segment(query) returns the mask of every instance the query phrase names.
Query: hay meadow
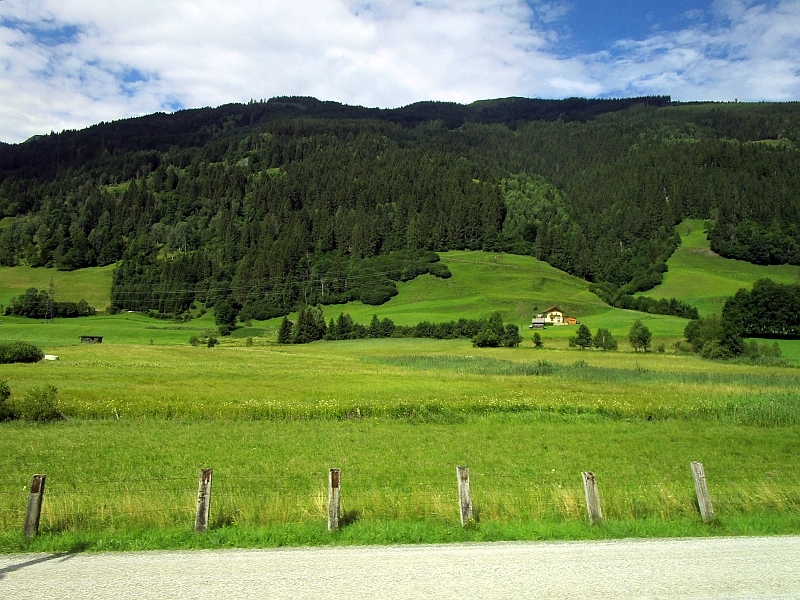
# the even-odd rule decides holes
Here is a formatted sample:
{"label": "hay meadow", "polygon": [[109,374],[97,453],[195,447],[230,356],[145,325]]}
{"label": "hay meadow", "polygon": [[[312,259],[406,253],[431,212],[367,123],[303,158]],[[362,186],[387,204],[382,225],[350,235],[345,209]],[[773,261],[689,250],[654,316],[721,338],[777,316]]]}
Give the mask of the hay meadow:
{"label": "hay meadow", "polygon": [[[187,340],[214,331],[213,314],[179,324],[127,313],[45,323],[3,316],[0,339],[34,342],[60,360],[0,366],[0,380],[8,380],[13,398],[44,382],[56,386],[64,421],[46,424],[0,423],[0,448],[5,464],[0,480],[0,551],[134,549],[526,539],[565,539],[800,532],[800,379],[798,342],[781,341],[785,361],[767,366],[708,361],[670,350],[687,323],[682,319],[611,309],[588,291],[588,284],[529,257],[473,252],[451,252],[440,255],[454,275],[446,281],[426,275],[398,286],[400,294],[379,308],[357,304],[324,307],[328,319],[345,311],[364,324],[375,314],[400,324],[481,317],[499,309],[507,322],[527,323],[533,309],[557,304],[593,329],[608,327],[621,343],[617,353],[568,349],[572,327],[546,329],[543,349],[534,348],[527,327],[520,348],[477,349],[467,340],[381,339],[282,346],[275,343],[278,320],[246,323],[217,347],[192,347]],[[703,223],[684,222],[684,244],[672,258],[664,283],[649,294],[693,300],[707,315],[735,285],[751,285],[762,272],[745,273],[731,261],[693,250]],[[45,288],[52,277],[61,299],[101,298],[109,273],[59,273],[17,267],[0,269],[0,297],[6,300],[35,281]],[[20,535],[28,484],[33,473],[48,474],[40,537],[28,541]],[[198,470],[214,467],[210,531],[203,536],[192,533]],[[327,468],[341,467],[345,527],[333,535],[325,531]],[[458,521],[455,467],[460,463],[470,467],[477,522],[465,530]],[[588,469],[597,474],[606,522],[598,528],[587,525],[580,473]],[[701,523],[688,462],[703,461],[718,521]],[[667,352],[634,353],[625,341],[627,329],[640,317]],[[104,335],[102,345],[80,345],[79,335]],[[681,278],[697,282],[700,272],[718,283],[689,286]],[[690,262],[698,257],[717,266]],[[795,280],[787,268],[782,280]]]}

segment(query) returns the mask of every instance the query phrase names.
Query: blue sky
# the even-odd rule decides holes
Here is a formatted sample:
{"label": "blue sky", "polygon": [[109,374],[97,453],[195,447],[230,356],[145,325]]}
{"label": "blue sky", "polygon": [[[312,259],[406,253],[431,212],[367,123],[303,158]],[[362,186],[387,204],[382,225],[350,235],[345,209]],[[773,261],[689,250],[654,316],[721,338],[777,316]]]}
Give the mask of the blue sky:
{"label": "blue sky", "polygon": [[679,100],[800,100],[800,0],[675,0],[638,2],[627,0],[239,0],[235,3],[205,0],[0,0],[0,141],[19,142],[38,134],[148,113],[295,94],[370,106],[394,107],[428,99],[464,102],[507,96],[558,98],[570,96],[602,97],[665,94]]}
{"label": "blue sky", "polygon": [[[713,19],[712,2],[702,2],[694,0],[667,0],[660,2],[644,2],[633,0],[615,0],[601,1],[578,0],[563,4],[564,16],[555,22],[556,29],[562,32],[564,41],[563,50],[567,52],[584,53],[591,53],[612,48],[615,42],[622,39],[644,39],[658,32],[682,30],[692,23]],[[533,8],[536,15],[536,3],[529,3]]]}

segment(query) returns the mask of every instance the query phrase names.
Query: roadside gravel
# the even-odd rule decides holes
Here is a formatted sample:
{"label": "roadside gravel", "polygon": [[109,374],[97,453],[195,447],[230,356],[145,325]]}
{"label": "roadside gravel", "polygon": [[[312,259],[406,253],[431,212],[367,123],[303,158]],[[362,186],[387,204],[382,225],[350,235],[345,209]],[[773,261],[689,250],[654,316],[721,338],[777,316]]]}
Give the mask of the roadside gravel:
{"label": "roadside gravel", "polygon": [[43,555],[0,555],[0,598],[299,598],[689,598],[718,599],[743,598],[800,599],[800,536],[778,537],[506,543],[372,547],[338,547],[254,550],[234,550]]}

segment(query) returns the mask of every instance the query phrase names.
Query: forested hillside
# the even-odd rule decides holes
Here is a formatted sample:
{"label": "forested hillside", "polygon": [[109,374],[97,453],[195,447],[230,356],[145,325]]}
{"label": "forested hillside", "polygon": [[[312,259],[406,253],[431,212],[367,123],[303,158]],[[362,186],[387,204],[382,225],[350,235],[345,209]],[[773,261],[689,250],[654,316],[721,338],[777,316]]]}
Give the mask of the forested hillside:
{"label": "forested hillside", "polygon": [[545,101],[521,99],[483,101],[470,105],[422,103],[395,110],[365,109],[305,98],[278,98],[270,101],[153,115],[35,138],[18,145],[0,145],[0,265],[54,266],[64,270],[122,262],[113,275],[112,306],[181,314],[195,301],[232,306],[251,319],[278,316],[302,304],[361,301],[378,305],[396,293],[395,283],[425,273],[450,276],[434,252],[469,249],[498,250],[533,255],[590,282],[607,302],[659,284],[668,257],[679,242],[673,227],[685,217],[717,220],[710,234],[712,248],[721,254],[760,263],[800,263],[800,104],[671,104],[668,98]]}

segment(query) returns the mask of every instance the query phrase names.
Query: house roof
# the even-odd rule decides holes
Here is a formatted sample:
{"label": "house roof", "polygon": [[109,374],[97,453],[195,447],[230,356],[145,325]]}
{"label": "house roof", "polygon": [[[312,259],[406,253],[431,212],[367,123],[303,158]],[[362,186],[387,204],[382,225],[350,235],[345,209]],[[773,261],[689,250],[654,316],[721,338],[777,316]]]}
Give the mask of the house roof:
{"label": "house roof", "polygon": [[563,313],[563,310],[559,308],[560,307],[554,305],[544,311],[544,315],[545,314],[552,312],[559,312]]}

